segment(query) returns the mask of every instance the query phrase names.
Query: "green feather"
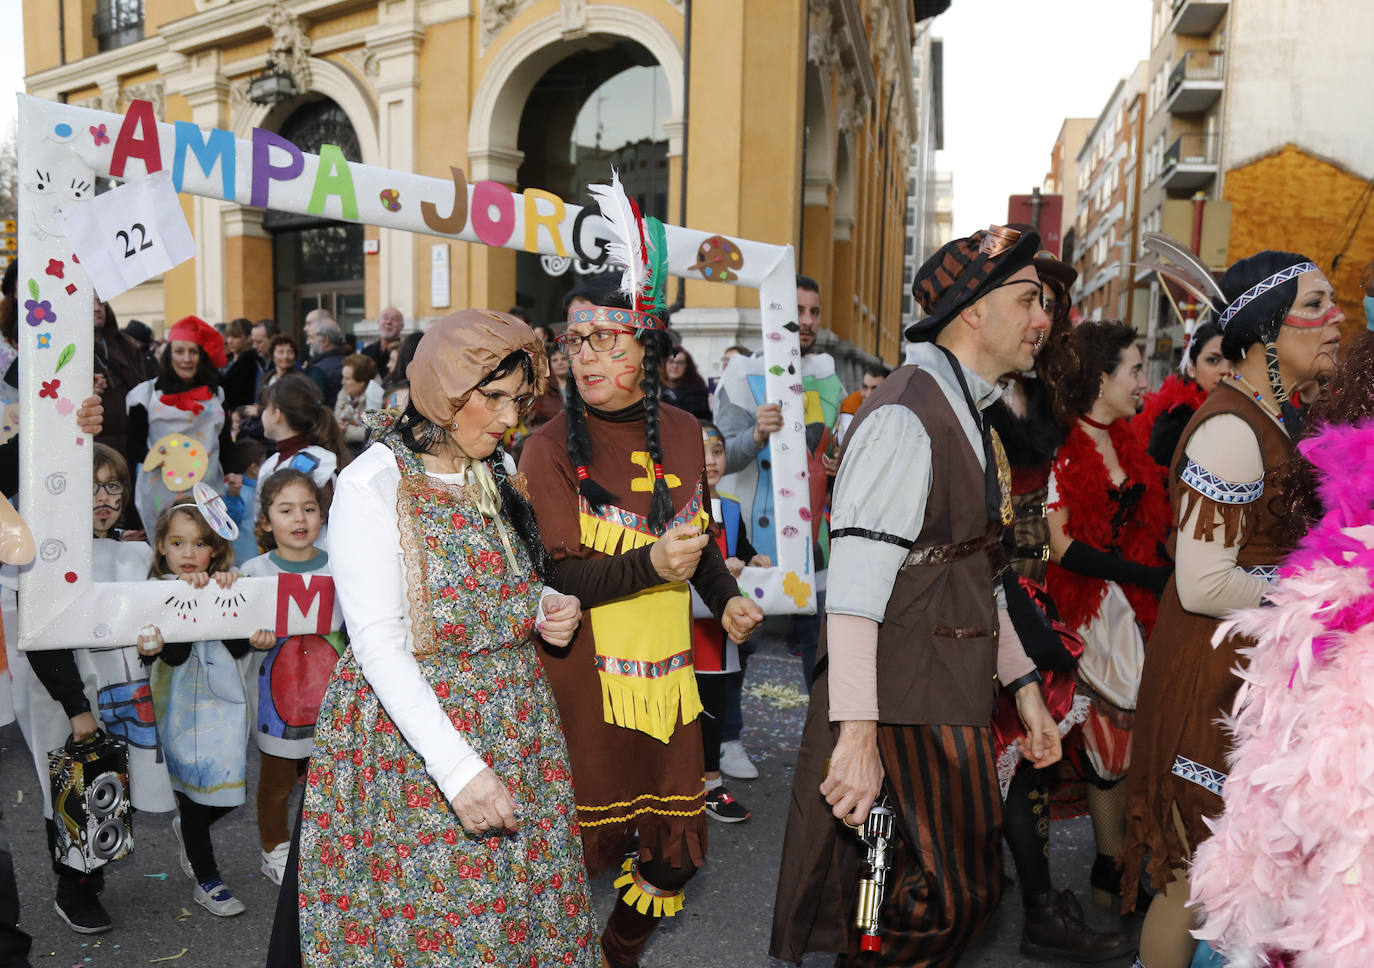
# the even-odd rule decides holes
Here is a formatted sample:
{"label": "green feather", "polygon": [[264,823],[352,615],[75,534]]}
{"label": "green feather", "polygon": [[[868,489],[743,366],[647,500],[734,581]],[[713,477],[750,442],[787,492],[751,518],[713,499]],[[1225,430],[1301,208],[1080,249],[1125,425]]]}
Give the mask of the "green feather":
{"label": "green feather", "polygon": [[781,375],[786,372],[782,366],[778,365],[774,365],[769,368],[769,372],[775,375]]}
{"label": "green feather", "polygon": [[666,294],[668,271],[668,244],[666,230],[662,222],[654,217],[644,219],[649,250],[650,282],[653,298],[653,310],[660,311],[666,308]]}
{"label": "green feather", "polygon": [[76,348],[74,343],[70,343],[62,349],[58,359],[54,373],[60,371],[74,356],[76,352]]}
{"label": "green feather", "polygon": [[28,281],[28,290],[33,300],[37,301],[40,297],[39,288],[37,283],[33,278]]}

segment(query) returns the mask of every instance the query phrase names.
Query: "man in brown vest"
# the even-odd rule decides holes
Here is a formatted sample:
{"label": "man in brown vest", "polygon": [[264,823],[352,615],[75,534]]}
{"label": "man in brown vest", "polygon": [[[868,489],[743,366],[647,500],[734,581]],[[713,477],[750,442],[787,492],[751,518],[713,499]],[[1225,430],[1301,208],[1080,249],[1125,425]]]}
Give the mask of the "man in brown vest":
{"label": "man in brown vest", "polygon": [[[952,966],[996,907],[1001,888],[1001,809],[991,727],[998,687],[1011,689],[1028,735],[1022,751],[1040,768],[1060,759],[1059,733],[1040,692],[1038,674],[1013,635],[1000,636],[995,577],[1005,565],[998,536],[1010,518],[1009,471],[996,454],[982,411],[1000,396],[999,378],[1028,368],[1049,325],[1033,260],[1039,236],[996,227],[944,245],[918,272],[912,290],[927,315],[908,329],[912,359],[871,394],[849,430],[832,500],[832,567],[824,637],[795,777],[773,923],[772,954],[799,964],[805,951],[837,952],[843,965]],[[858,838],[840,822],[860,826],[879,795],[886,795],[896,817],[895,855],[879,922],[881,951],[862,950],[855,920],[861,854]]]}

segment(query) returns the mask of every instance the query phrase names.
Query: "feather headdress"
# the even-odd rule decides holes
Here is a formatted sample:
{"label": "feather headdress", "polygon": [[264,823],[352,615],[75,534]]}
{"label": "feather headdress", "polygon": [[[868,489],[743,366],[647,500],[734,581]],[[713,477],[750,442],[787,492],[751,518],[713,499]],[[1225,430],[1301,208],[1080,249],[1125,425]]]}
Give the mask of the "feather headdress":
{"label": "feather headdress", "polygon": [[612,237],[607,246],[607,255],[612,262],[624,266],[620,291],[631,300],[633,319],[613,321],[632,324],[638,329],[664,329],[667,321],[654,313],[666,308],[665,289],[668,259],[666,230],[660,220],[642,215],[636,202],[625,191],[613,168],[611,185],[592,185],[587,189],[597,202],[602,217]]}
{"label": "feather headdress", "polygon": [[[1147,231],[1142,237],[1142,247],[1153,259],[1127,265],[1152,270],[1161,277],[1161,282],[1168,280],[1190,294],[1199,303],[1200,313],[1211,312],[1215,302],[1224,305],[1227,301],[1211,271],[1193,251],[1167,234]],[[1196,317],[1191,321],[1179,314],[1185,326],[1185,338],[1180,368],[1185,371],[1189,360],[1188,345],[1192,338]]]}

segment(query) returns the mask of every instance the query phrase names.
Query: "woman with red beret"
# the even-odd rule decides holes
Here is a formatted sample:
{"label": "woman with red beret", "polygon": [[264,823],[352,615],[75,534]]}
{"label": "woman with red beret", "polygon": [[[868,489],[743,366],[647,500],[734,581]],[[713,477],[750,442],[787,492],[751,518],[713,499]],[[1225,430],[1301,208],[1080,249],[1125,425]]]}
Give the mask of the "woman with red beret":
{"label": "woman with red beret", "polygon": [[214,328],[196,316],[181,318],[167,333],[167,342],[159,356],[159,376],[136,385],[125,398],[128,415],[126,453],[132,470],[136,467],[135,505],[145,526],[151,526],[161,511],[201,480],[216,491],[223,491],[224,479],[221,457],[232,452],[218,369],[227,362],[223,338]]}

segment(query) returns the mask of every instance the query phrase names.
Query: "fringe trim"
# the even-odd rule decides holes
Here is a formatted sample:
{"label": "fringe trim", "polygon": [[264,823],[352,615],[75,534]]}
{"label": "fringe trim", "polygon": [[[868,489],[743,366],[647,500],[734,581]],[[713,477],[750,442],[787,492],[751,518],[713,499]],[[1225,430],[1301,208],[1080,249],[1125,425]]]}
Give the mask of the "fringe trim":
{"label": "fringe trim", "polygon": [[[581,511],[579,515],[580,542],[583,546],[610,556],[624,554],[657,541],[658,537]],[[690,520],[704,530],[709,523],[709,516],[703,509]]]}
{"label": "fringe trim", "polygon": [[651,906],[653,917],[672,917],[679,913],[684,905],[684,891],[666,892],[654,886],[640,876],[636,858],[627,858],[622,865],[623,876],[615,880],[613,886],[618,889],[624,887],[625,891],[621,896],[621,902],[634,908],[641,914],[649,914]]}
{"label": "fringe trim", "polygon": [[650,680],[629,678],[604,672],[598,673],[602,689],[604,721],[626,728],[640,731],[667,744],[677,726],[679,710],[684,725],[693,722],[703,709],[696,684],[694,668],[689,665],[672,672],[662,679],[652,680],[652,686],[647,690]]}
{"label": "fringe trim", "polygon": [[1197,507],[1198,513],[1193,532],[1193,539],[1211,542],[1215,540],[1215,532],[1219,524],[1223,526],[1223,547],[1228,548],[1247,543],[1254,528],[1253,504],[1225,504],[1214,501],[1197,491],[1185,485],[1183,489],[1183,505],[1179,517],[1180,526],[1186,522]]}

